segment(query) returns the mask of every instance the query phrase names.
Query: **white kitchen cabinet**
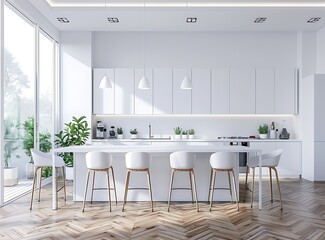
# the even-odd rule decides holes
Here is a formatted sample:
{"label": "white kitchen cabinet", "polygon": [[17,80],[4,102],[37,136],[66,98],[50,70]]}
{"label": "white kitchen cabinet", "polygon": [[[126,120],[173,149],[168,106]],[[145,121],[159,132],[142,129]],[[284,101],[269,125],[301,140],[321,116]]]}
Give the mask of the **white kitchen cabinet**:
{"label": "white kitchen cabinet", "polygon": [[153,83],[152,78],[153,80],[153,70],[151,69],[145,69],[145,73],[148,80],[150,84],[150,88],[148,89],[139,89],[138,86],[141,79],[144,75],[144,69],[135,69],[135,114],[152,114],[153,110],[152,98],[153,98],[152,94],[153,90]]}
{"label": "white kitchen cabinet", "polygon": [[274,68],[257,68],[256,71],[256,114],[274,114],[275,110],[275,72]]}
{"label": "white kitchen cabinet", "polygon": [[181,84],[186,75],[187,75],[191,78],[192,78],[190,69],[173,69],[173,114],[191,114],[192,96],[192,90],[190,89],[181,89]]}
{"label": "white kitchen cabinet", "polygon": [[211,101],[211,70],[209,69],[192,69],[192,114],[209,114],[211,113],[211,109],[210,105]]}
{"label": "white kitchen cabinet", "polygon": [[[114,73],[114,69],[93,69],[93,114],[113,114],[115,113],[114,108],[114,92],[115,88]],[[111,82],[112,86],[112,88],[104,89],[100,89],[99,86],[101,79],[104,77],[105,73]]]}
{"label": "white kitchen cabinet", "polygon": [[[302,172],[301,165],[301,142],[294,142],[282,141],[278,141],[252,142],[251,141],[250,146],[254,148],[258,148],[262,149],[263,153],[268,153],[273,151],[277,149],[283,149],[282,155],[279,164],[277,168],[279,173],[279,177],[284,177],[299,178]],[[268,168],[263,169],[263,176],[269,176]],[[258,176],[258,171],[256,168],[256,173]]]}
{"label": "white kitchen cabinet", "polygon": [[295,82],[295,69],[293,68],[276,68],[275,71],[275,114],[295,114],[295,97],[296,97],[295,93],[296,89]]}
{"label": "white kitchen cabinet", "polygon": [[214,114],[229,114],[229,99],[230,95],[229,72],[229,68],[215,68],[217,69],[212,69],[211,75],[211,113]]}
{"label": "white kitchen cabinet", "polygon": [[154,79],[153,84],[153,113],[156,114],[172,114],[173,98],[173,77],[172,73],[173,73],[172,69],[154,69],[153,78]]}
{"label": "white kitchen cabinet", "polygon": [[324,75],[316,75],[315,79],[314,92],[314,117],[315,123],[314,121],[315,126],[315,130],[314,132],[315,136],[315,141],[325,141],[325,109],[324,105],[325,99],[325,93],[324,95],[325,89],[325,79]]}
{"label": "white kitchen cabinet", "polygon": [[115,114],[134,114],[134,98],[135,100],[134,91],[135,80],[134,77],[134,69],[115,69]]}
{"label": "white kitchen cabinet", "polygon": [[255,114],[255,69],[251,68],[231,68],[230,71],[230,114]]}
{"label": "white kitchen cabinet", "polygon": [[325,181],[325,142],[315,142],[315,160],[313,166],[315,170],[314,171],[314,177],[315,181]]}

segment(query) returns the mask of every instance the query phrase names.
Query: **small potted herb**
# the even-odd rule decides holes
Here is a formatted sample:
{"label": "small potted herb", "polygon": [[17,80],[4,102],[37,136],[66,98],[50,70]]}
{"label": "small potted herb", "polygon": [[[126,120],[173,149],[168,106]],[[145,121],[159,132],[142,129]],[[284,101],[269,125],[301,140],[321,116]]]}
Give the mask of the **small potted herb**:
{"label": "small potted herb", "polygon": [[182,139],[187,139],[188,138],[187,131],[185,130],[183,131],[182,132]]}
{"label": "small potted herb", "polygon": [[118,127],[117,130],[117,138],[119,139],[123,139],[123,131],[122,127]]}
{"label": "small potted herb", "polygon": [[260,139],[267,139],[268,135],[268,125],[266,124],[262,125],[260,125],[258,129]]}
{"label": "small potted herb", "polygon": [[175,128],[174,129],[175,136],[173,137],[176,139],[180,139],[181,138],[182,128],[178,127],[177,127]]}
{"label": "small potted herb", "polygon": [[190,129],[189,131],[188,129],[188,135],[189,139],[194,139],[195,137],[195,130],[194,129]]}
{"label": "small potted herb", "polygon": [[136,128],[135,129],[131,129],[130,132],[131,135],[131,139],[136,139],[137,137],[138,132]]}

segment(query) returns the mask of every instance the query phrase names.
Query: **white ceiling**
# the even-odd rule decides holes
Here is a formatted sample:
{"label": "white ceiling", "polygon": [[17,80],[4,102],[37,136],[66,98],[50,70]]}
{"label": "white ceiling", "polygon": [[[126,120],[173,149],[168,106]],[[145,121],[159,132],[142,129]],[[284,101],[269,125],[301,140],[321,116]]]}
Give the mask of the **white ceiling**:
{"label": "white ceiling", "polygon": [[[146,10],[144,11],[144,0],[102,0],[29,0],[41,13],[61,31],[171,31],[301,31],[316,31],[325,26],[325,0],[312,0],[308,1],[296,0],[249,0],[245,1],[233,0],[145,0]],[[194,24],[186,24],[186,17],[197,17],[198,21]],[[258,24],[253,21],[258,17],[267,17],[266,23]],[[117,17],[120,22],[114,24],[107,22],[107,17]],[[320,21],[313,24],[307,23],[307,20],[313,17],[321,17]],[[69,19],[69,23],[59,23],[56,17],[65,17]]]}

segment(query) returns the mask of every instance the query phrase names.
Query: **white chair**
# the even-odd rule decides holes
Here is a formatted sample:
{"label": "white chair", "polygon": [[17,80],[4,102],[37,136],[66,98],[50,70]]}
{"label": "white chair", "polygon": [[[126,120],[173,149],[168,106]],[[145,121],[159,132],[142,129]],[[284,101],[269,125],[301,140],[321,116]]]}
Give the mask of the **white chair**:
{"label": "white chair", "polygon": [[[141,152],[128,152],[125,156],[125,160],[127,171],[125,188],[123,205],[122,210],[123,213],[127,199],[128,190],[149,190],[149,193],[151,201],[151,209],[153,212],[153,203],[151,183],[149,168],[150,168],[150,155],[149,153]],[[129,188],[130,174],[132,171],[145,172],[147,172],[148,184],[148,188]]]}
{"label": "white chair", "polygon": [[[235,153],[229,152],[216,152],[211,155],[210,160],[211,169],[210,180],[209,193],[208,198],[210,202],[210,209],[209,209],[211,212],[213,199],[214,190],[217,189],[223,189],[227,190],[229,189],[231,198],[231,202],[233,202],[232,191],[230,176],[230,173],[232,173],[233,179],[233,185],[234,187],[237,206],[237,210],[239,211],[239,207],[237,191],[236,181],[234,173],[235,161]],[[217,172],[227,172],[228,176],[229,188],[216,188],[215,187],[216,176]]]}
{"label": "white chair", "polygon": [[[270,153],[264,154],[262,154],[262,167],[267,167],[269,168],[270,180],[271,198],[271,202],[273,202],[273,196],[272,177],[272,169],[274,170],[276,177],[278,188],[280,200],[281,210],[283,209],[282,200],[278,175],[277,167],[283,150],[281,148]],[[249,158],[247,162],[246,171],[245,188],[245,192],[244,201],[245,203],[246,194],[246,190],[252,191],[251,192],[251,208],[253,205],[254,184],[255,172],[255,168],[260,166],[259,165],[259,156],[257,155]],[[247,183],[249,168],[252,168],[253,172],[252,183],[252,189],[248,189]]]}
{"label": "white chair", "polygon": [[[193,183],[194,185],[197,211],[199,212],[198,200],[197,193],[196,182],[194,170],[194,155],[193,153],[185,152],[179,151],[181,152],[175,152],[170,154],[170,165],[172,169],[169,194],[168,207],[167,211],[169,212],[171,199],[172,191],[173,190],[191,190],[192,200],[192,202],[194,202],[193,193]],[[173,188],[174,174],[178,171],[184,172],[189,172],[190,188]]]}
{"label": "white chair", "polygon": [[[111,213],[111,195],[110,190],[114,190],[115,194],[115,201],[117,205],[117,199],[115,182],[114,171],[111,162],[111,156],[109,153],[103,152],[88,152],[86,155],[86,165],[88,169],[87,178],[84,197],[82,212],[84,212],[86,198],[90,174],[92,171],[93,175],[92,183],[91,202],[92,205],[93,198],[93,194],[94,190],[108,190],[108,193],[109,209]],[[106,172],[107,178],[107,188],[95,188],[95,178],[96,172]],[[112,174],[113,184],[114,188],[112,189],[111,189],[110,185],[109,174],[109,170],[111,170]]]}
{"label": "white chair", "polygon": [[[33,198],[35,189],[35,185],[37,177],[37,173],[40,168],[39,185],[38,187],[39,191],[39,195],[38,202],[40,202],[41,189],[42,179],[42,173],[43,167],[52,167],[52,155],[49,153],[45,153],[35,149],[31,149],[31,152],[34,163],[34,173],[32,189],[32,193],[30,206],[30,210],[32,210]],[[58,189],[58,181],[56,185],[57,187],[56,191],[58,192],[62,189],[64,189],[64,198],[66,202],[66,193],[65,176],[65,172],[64,170],[65,164],[62,158],[58,156],[55,156],[55,171],[58,171],[58,169],[62,169],[62,182],[63,186],[62,187]],[[58,178],[56,178],[57,182]]]}

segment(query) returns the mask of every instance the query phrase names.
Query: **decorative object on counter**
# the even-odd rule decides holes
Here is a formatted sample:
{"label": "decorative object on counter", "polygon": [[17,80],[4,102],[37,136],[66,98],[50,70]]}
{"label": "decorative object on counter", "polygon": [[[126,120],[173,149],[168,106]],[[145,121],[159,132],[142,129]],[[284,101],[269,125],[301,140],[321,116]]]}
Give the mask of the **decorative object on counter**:
{"label": "decorative object on counter", "polygon": [[290,133],[287,132],[286,125],[286,120],[283,120],[282,123],[282,129],[281,133],[279,137],[281,139],[289,139],[290,137]]}
{"label": "decorative object on counter", "polygon": [[104,136],[105,126],[101,121],[97,121],[96,134],[96,138],[99,139],[104,139]]}
{"label": "decorative object on counter", "polygon": [[262,139],[267,139],[268,133],[268,125],[266,124],[262,125],[260,125],[258,129],[259,134],[259,138]]}
{"label": "decorative object on counter", "polygon": [[182,139],[187,139],[188,138],[187,131],[185,130],[183,131],[182,132]]}
{"label": "decorative object on counter", "polygon": [[178,127],[177,127],[175,128],[174,129],[175,136],[173,137],[176,139],[180,139],[181,138],[182,128]]}
{"label": "decorative object on counter", "polygon": [[270,139],[275,139],[276,137],[275,122],[273,121],[271,125],[270,135]]}
{"label": "decorative object on counter", "polygon": [[122,127],[118,127],[117,130],[117,139],[123,139],[123,131]]}
{"label": "decorative object on counter", "polygon": [[137,136],[138,132],[136,128],[135,128],[130,130],[131,138],[132,139],[136,139],[138,135]]}
{"label": "decorative object on counter", "polygon": [[188,129],[188,135],[189,139],[194,139],[195,137],[195,130],[194,129],[190,129],[189,131]]}
{"label": "decorative object on counter", "polygon": [[[72,122],[67,123],[63,124],[66,126],[63,131],[61,131],[57,134],[54,135],[58,138],[54,141],[59,147],[66,147],[76,145],[84,145],[88,139],[90,135],[90,129],[86,120],[86,116],[81,116],[80,118],[72,117]],[[61,153],[59,154],[63,159],[66,165],[66,179],[68,179],[72,180],[73,178],[73,153],[71,152],[64,152],[66,153]],[[72,174],[72,178],[70,175],[68,174]]]}
{"label": "decorative object on counter", "polygon": [[115,127],[113,126],[111,126],[111,130],[109,132],[109,138],[112,139],[116,139]]}

